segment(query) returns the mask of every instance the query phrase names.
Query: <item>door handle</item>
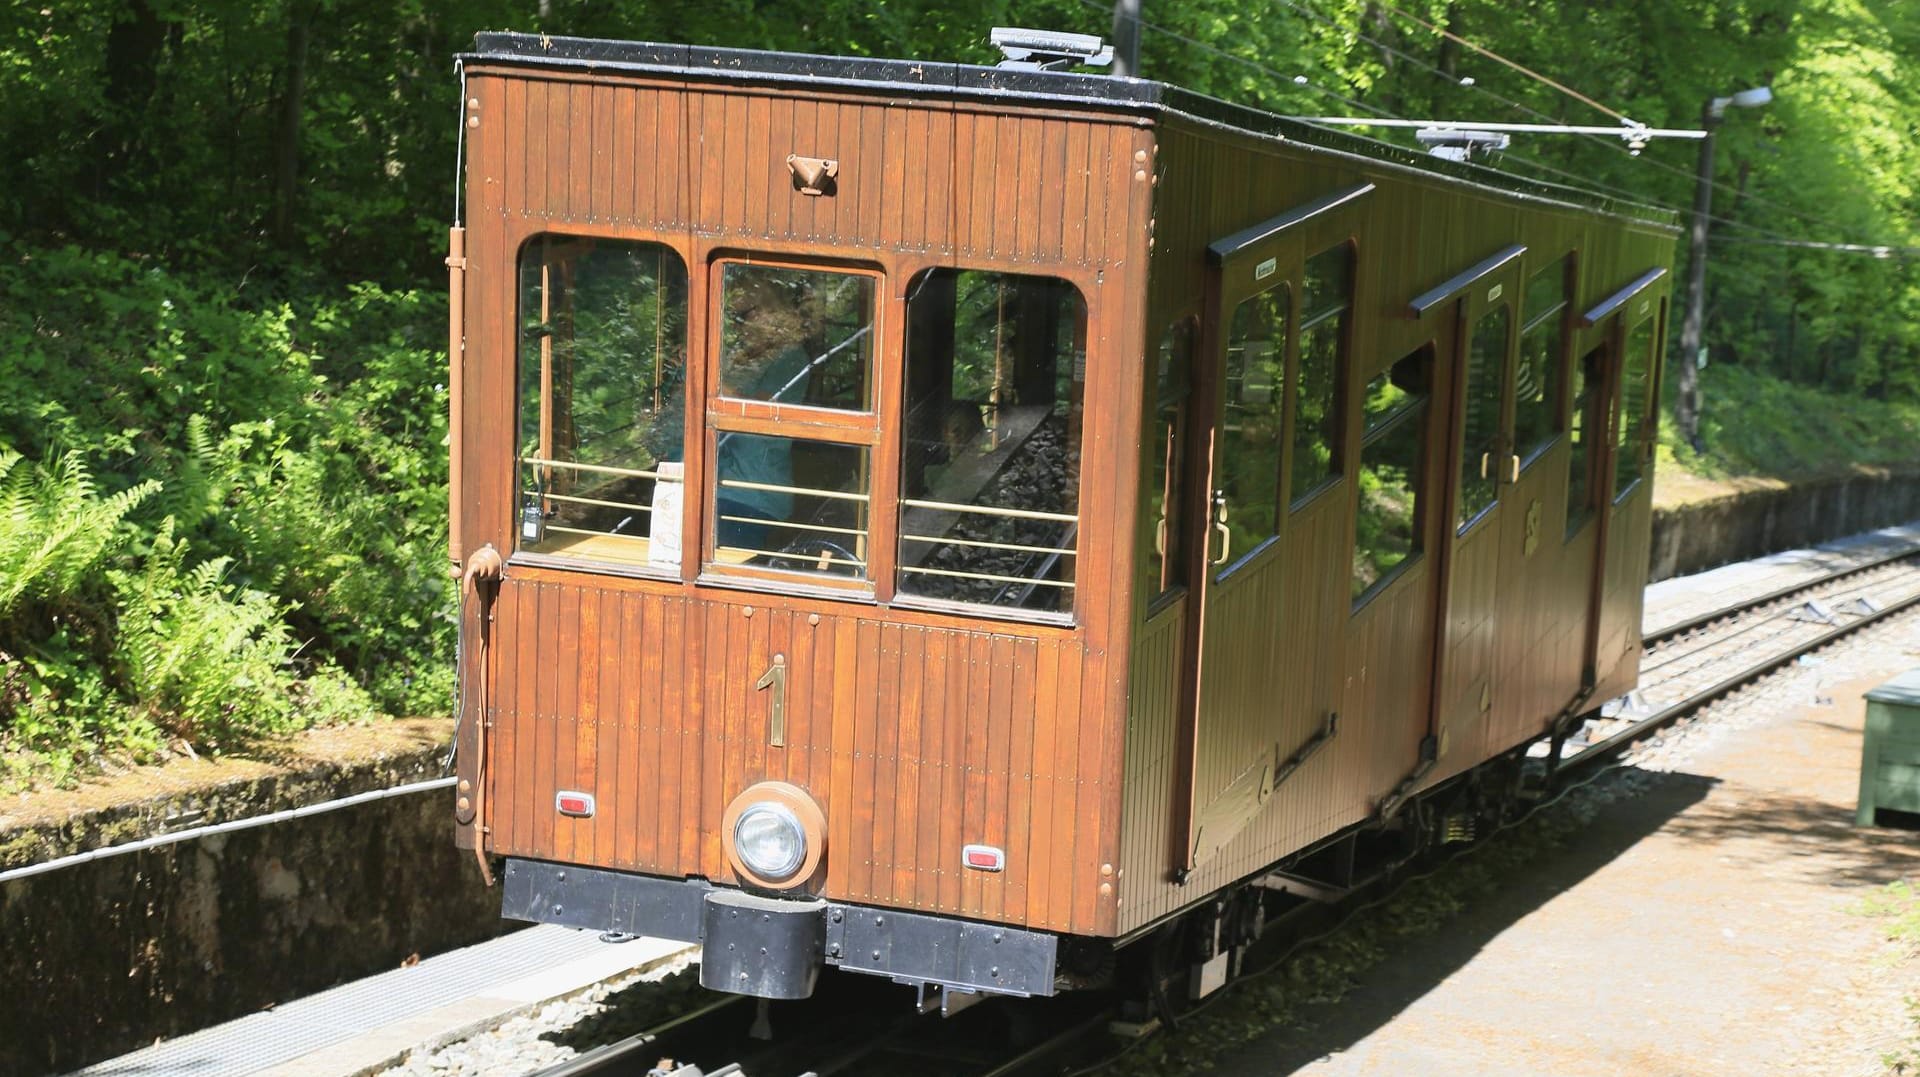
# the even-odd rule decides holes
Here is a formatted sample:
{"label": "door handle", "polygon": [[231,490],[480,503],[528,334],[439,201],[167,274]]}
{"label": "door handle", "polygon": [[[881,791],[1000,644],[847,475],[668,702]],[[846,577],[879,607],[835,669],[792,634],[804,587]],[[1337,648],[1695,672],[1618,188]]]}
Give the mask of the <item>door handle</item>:
{"label": "door handle", "polygon": [[1489,452],[1481,455],[1479,467],[1479,475],[1483,480],[1491,478],[1491,460],[1492,454]]}
{"label": "door handle", "polygon": [[1215,518],[1213,529],[1221,538],[1221,549],[1218,558],[1211,560],[1214,566],[1224,565],[1230,557],[1231,533],[1227,526],[1228,510],[1228,503],[1223,491],[1217,491],[1214,498]]}
{"label": "door handle", "polygon": [[1517,483],[1519,476],[1521,464],[1520,457],[1516,454],[1508,454],[1507,460],[1508,466],[1508,476],[1506,481],[1509,485]]}

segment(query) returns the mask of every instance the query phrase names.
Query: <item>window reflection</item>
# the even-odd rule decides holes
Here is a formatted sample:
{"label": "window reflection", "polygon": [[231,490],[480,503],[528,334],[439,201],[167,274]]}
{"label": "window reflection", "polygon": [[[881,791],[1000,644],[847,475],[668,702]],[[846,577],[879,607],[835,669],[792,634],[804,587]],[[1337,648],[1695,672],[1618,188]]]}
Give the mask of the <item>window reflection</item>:
{"label": "window reflection", "polygon": [[1530,460],[1559,433],[1558,408],[1563,345],[1569,259],[1565,257],[1535,274],[1529,281],[1525,295],[1524,318],[1516,373],[1514,443],[1524,460]]}
{"label": "window reflection", "polygon": [[1566,535],[1572,537],[1593,515],[1593,445],[1605,439],[1605,407],[1601,389],[1604,385],[1605,351],[1603,346],[1588,352],[1572,369],[1572,400],[1569,431],[1570,451],[1568,481]]}
{"label": "window reflection", "polygon": [[722,267],[720,389],[722,396],[774,403],[861,411],[870,409],[870,394],[875,278],[868,275],[731,262]]}
{"label": "window reflection", "polygon": [[1155,567],[1148,593],[1159,595],[1186,585],[1185,540],[1182,510],[1191,361],[1195,335],[1195,319],[1185,316],[1168,327],[1159,346],[1155,384],[1156,402],[1150,446],[1149,516],[1154,520],[1154,556],[1148,563]]}
{"label": "window reflection", "polygon": [[1214,486],[1226,496],[1231,560],[1243,558],[1277,533],[1286,333],[1292,290],[1284,284],[1242,301],[1235,309],[1230,325],[1226,361],[1223,417],[1213,457]]}
{"label": "window reflection", "polygon": [[1407,355],[1369,383],[1364,403],[1365,431],[1361,442],[1351,592],[1356,602],[1391,579],[1419,549],[1418,512],[1432,363],[1431,345]]}
{"label": "window reflection", "polygon": [[919,276],[909,288],[898,589],[901,594],[941,600],[1055,612],[1071,611],[1077,573],[1078,501],[1086,321],[1085,303],[1072,284],[1053,278],[939,268]]}
{"label": "window reflection", "polygon": [[519,484],[517,528],[520,549],[554,555],[667,566],[680,563],[680,546],[687,282],[684,265],[673,251],[658,244],[617,242],[548,235],[530,240],[519,259],[518,430]]}
{"label": "window reflection", "polygon": [[1614,497],[1618,497],[1644,475],[1651,441],[1650,404],[1655,318],[1646,318],[1631,330],[1626,344],[1621,371],[1621,419],[1619,424],[1613,486]]}
{"label": "window reflection", "polygon": [[1338,404],[1338,388],[1351,288],[1351,250],[1345,243],[1317,255],[1306,262],[1299,353],[1299,381],[1292,426],[1291,503],[1297,507],[1342,473],[1339,449],[1342,416]]}
{"label": "window reflection", "polygon": [[792,572],[860,577],[865,575],[869,512],[869,451],[865,446],[722,430],[716,434],[715,561],[731,564],[746,564]]}
{"label": "window reflection", "polygon": [[1503,367],[1510,323],[1510,309],[1504,304],[1487,312],[1474,327],[1469,344],[1467,364],[1463,375],[1466,413],[1462,434],[1457,523],[1463,531],[1497,500],[1496,480],[1504,463],[1500,434]]}

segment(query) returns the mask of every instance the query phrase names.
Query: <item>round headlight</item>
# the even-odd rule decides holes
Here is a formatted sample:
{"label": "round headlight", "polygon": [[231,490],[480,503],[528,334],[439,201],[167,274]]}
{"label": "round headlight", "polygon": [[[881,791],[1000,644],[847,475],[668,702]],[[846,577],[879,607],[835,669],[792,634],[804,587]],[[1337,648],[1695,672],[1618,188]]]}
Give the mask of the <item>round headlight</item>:
{"label": "round headlight", "polygon": [[734,828],[734,848],[741,862],[755,874],[769,880],[785,880],[799,870],[806,858],[806,840],[803,828],[795,813],[784,805],[763,800],[742,810]]}

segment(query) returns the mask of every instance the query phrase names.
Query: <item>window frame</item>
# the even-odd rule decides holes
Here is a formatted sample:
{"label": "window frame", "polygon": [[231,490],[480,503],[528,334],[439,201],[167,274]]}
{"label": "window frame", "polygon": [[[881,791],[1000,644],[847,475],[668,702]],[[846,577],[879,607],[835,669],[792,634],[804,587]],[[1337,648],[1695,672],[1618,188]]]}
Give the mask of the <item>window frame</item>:
{"label": "window frame", "polygon": [[[888,578],[880,600],[891,606],[961,616],[1065,626],[1078,625],[1081,612],[1081,563],[1087,552],[1084,528],[1086,516],[1087,470],[1085,464],[1087,402],[1093,398],[1086,390],[1093,370],[1092,351],[1097,338],[1094,303],[1088,297],[1099,293],[1088,281],[1060,271],[1065,267],[985,266],[954,261],[940,261],[901,266],[901,292],[889,301],[898,307],[899,333],[898,364],[892,372],[899,390],[891,405],[876,409],[883,417],[890,412],[897,425],[883,441],[881,450],[892,454],[893,480],[886,497],[890,549]],[[908,593],[900,588],[899,548],[907,498],[902,489],[906,472],[903,457],[908,445],[909,375],[911,332],[910,304],[917,293],[915,282],[940,271],[1053,281],[1071,287],[1079,306],[1079,323],[1075,328],[1076,359],[1082,392],[1080,439],[1082,458],[1074,483],[1073,587],[1065,610],[1038,610],[1015,606],[1002,606]],[[1034,272],[1035,267],[1055,270],[1051,272]]]}
{"label": "window frame", "polygon": [[[1145,427],[1157,433],[1162,411],[1170,406],[1175,416],[1167,434],[1172,444],[1166,450],[1153,442],[1145,446],[1150,455],[1141,505],[1152,506],[1154,469],[1164,463],[1166,470],[1158,515],[1142,514],[1148,524],[1148,542],[1139,555],[1142,567],[1140,584],[1149,618],[1192,589],[1190,535],[1181,533],[1188,525],[1191,479],[1196,363],[1200,355],[1201,319],[1197,311],[1187,308],[1166,321],[1155,351],[1145,395]],[[1173,392],[1162,391],[1160,358],[1168,342],[1184,340],[1184,353],[1175,357],[1171,372],[1179,381]]]}
{"label": "window frame", "polygon": [[1610,360],[1614,350],[1611,343],[1603,340],[1578,354],[1569,366],[1570,375],[1576,365],[1584,368],[1589,357],[1595,357],[1592,370],[1581,369],[1581,375],[1588,402],[1588,413],[1583,415],[1582,424],[1584,456],[1578,461],[1585,474],[1584,502],[1576,507],[1572,495],[1572,478],[1574,471],[1571,437],[1573,419],[1581,403],[1579,396],[1570,392],[1566,427],[1570,446],[1563,535],[1563,544],[1575,540],[1600,514],[1601,502],[1597,494],[1600,487],[1595,446],[1595,430],[1600,431],[1598,444],[1603,451],[1610,448],[1613,434],[1610,424],[1612,409],[1607,390]]}
{"label": "window frame", "polygon": [[[1622,343],[1616,376],[1617,391],[1614,395],[1614,421],[1609,424],[1611,464],[1608,482],[1610,493],[1609,508],[1616,507],[1635,493],[1641,484],[1650,478],[1658,435],[1657,395],[1658,391],[1658,361],[1662,339],[1665,299],[1661,296],[1658,309],[1652,310],[1620,329]],[[1646,329],[1646,344],[1641,353],[1644,359],[1641,411],[1634,431],[1626,429],[1628,414],[1628,366],[1631,361],[1635,334]],[[1620,484],[1621,465],[1630,450],[1635,454],[1636,469],[1630,481]]]}
{"label": "window frame", "polygon": [[[698,446],[702,453],[697,582],[729,586],[776,585],[777,589],[879,599],[884,594],[875,557],[881,538],[893,542],[891,525],[881,534],[882,501],[877,492],[884,472],[880,462],[889,440],[882,419],[893,375],[885,358],[893,304],[887,271],[878,264],[829,258],[815,259],[720,248],[709,253],[704,269],[703,337],[689,355],[698,354],[702,404]],[[873,278],[869,408],[860,411],[755,400],[723,395],[720,373],[726,266],[740,264],[861,276]],[[718,561],[719,439],[728,432],[857,446],[867,449],[865,554],[859,576],[837,576]],[[886,506],[896,516],[897,505]]]}
{"label": "window frame", "polygon": [[[1524,473],[1540,460],[1567,434],[1572,419],[1567,404],[1575,330],[1574,301],[1577,266],[1575,252],[1569,251],[1535,273],[1524,278],[1521,295],[1521,322],[1515,355],[1517,376],[1519,361],[1526,351],[1528,334],[1544,325],[1557,314],[1559,319],[1558,353],[1548,357],[1548,365],[1554,380],[1552,388],[1553,399],[1547,402],[1550,433],[1532,446],[1515,446],[1521,457],[1520,471]],[[1528,318],[1525,309],[1525,299],[1534,280],[1556,266],[1561,268],[1560,299],[1546,310]],[[1517,434],[1519,401],[1516,387],[1515,402],[1515,424]]]}
{"label": "window frame", "polygon": [[[1361,254],[1356,238],[1346,237],[1302,258],[1288,328],[1285,403],[1283,413],[1283,455],[1280,478],[1282,502],[1281,523],[1311,506],[1346,479],[1350,451],[1346,418],[1350,400],[1349,375],[1352,364],[1352,343],[1356,329],[1357,291]],[[1303,383],[1301,367],[1307,333],[1330,318],[1338,319],[1328,410],[1329,453],[1328,470],[1304,491],[1292,490],[1299,446],[1299,396]],[[1339,249],[1346,252],[1344,289],[1341,306],[1308,322],[1307,267],[1315,260]]]}
{"label": "window frame", "polygon": [[[1218,477],[1220,448],[1215,446],[1214,483],[1203,491],[1204,518],[1207,522],[1207,536],[1200,541],[1209,556],[1203,557],[1205,573],[1216,584],[1248,567],[1259,555],[1276,547],[1291,511],[1286,508],[1291,465],[1291,445],[1289,421],[1295,389],[1299,322],[1303,289],[1302,279],[1292,275],[1278,276],[1261,289],[1247,293],[1224,316],[1219,338],[1217,388],[1218,414],[1215,418],[1216,438],[1226,433],[1228,355],[1233,345],[1234,323],[1244,305],[1279,290],[1285,293],[1279,346],[1281,354],[1279,396],[1273,475],[1269,476],[1273,500],[1273,529],[1221,567],[1209,561],[1212,529],[1215,525],[1214,491],[1220,488]],[[1229,502],[1229,513],[1242,508]]]}
{"label": "window frame", "polygon": [[[508,532],[512,537],[508,558],[511,563],[631,578],[683,581],[688,556],[684,536],[687,517],[683,476],[682,543],[680,559],[672,563],[654,563],[586,555],[577,556],[524,548],[521,516],[524,502],[522,483],[521,424],[526,403],[522,389],[522,341],[527,314],[522,305],[525,296],[522,284],[523,261],[531,248],[543,241],[655,247],[677,258],[686,295],[681,344],[681,463],[684,468],[693,433],[691,398],[700,373],[695,337],[698,323],[696,275],[682,236],[675,234],[609,234],[588,229],[573,230],[541,228],[521,238],[511,261],[509,277],[513,293],[511,361],[512,408],[511,416]],[[542,407],[551,406],[543,397]]]}
{"label": "window frame", "polygon": [[[1073,287],[1080,301],[1079,357],[1085,401],[1093,401],[1105,325],[1100,308],[1106,289],[1097,271],[1061,265],[1036,274],[1032,266],[958,263],[948,259],[886,255],[865,258],[780,252],[647,229],[568,228],[539,228],[518,239],[508,276],[512,293],[513,327],[508,492],[506,528],[516,537],[508,562],[538,568],[703,587],[903,608],[979,621],[1027,624],[1049,631],[1077,629],[1085,616],[1079,587],[1068,611],[1043,611],[898,594],[896,564],[901,505],[899,457],[904,441],[907,283],[935,269],[1050,278]],[[681,558],[671,565],[550,554],[519,549],[519,501],[520,259],[526,247],[546,237],[567,241],[658,246],[675,255],[685,273],[686,305],[683,348],[681,461],[684,467]],[[750,400],[722,395],[719,374],[719,332],[724,264],[745,263],[875,277],[870,407],[862,411]],[[865,576],[842,577],[715,562],[712,555],[718,522],[714,496],[718,481],[717,436],[725,430],[865,447],[870,451]],[[1074,543],[1076,568],[1089,551],[1084,525],[1089,516],[1088,470],[1084,466],[1073,489],[1079,525]],[[1082,452],[1089,443],[1086,424],[1096,409],[1082,404]]]}
{"label": "window frame", "polygon": [[1363,407],[1359,416],[1361,436],[1354,452],[1355,476],[1353,499],[1354,536],[1350,544],[1350,555],[1358,549],[1358,517],[1360,509],[1361,485],[1357,478],[1364,467],[1366,449],[1409,422],[1420,423],[1417,464],[1411,483],[1415,499],[1411,524],[1412,547],[1400,562],[1351,599],[1350,614],[1356,615],[1424,559],[1427,551],[1424,540],[1431,499],[1425,496],[1431,457],[1432,427],[1429,422],[1433,404],[1433,381],[1437,364],[1437,342],[1429,340],[1378,371],[1366,382],[1369,387],[1376,378],[1390,375],[1395,366],[1416,355],[1426,368],[1427,391],[1391,412],[1375,426],[1368,429]]}
{"label": "window frame", "polygon": [[[1459,455],[1458,468],[1465,469],[1474,459],[1466,440],[1472,404],[1472,350],[1480,329],[1497,315],[1504,316],[1505,326],[1499,351],[1492,355],[1486,370],[1493,380],[1493,448],[1481,448],[1481,454],[1497,453],[1508,434],[1503,413],[1510,393],[1509,362],[1517,345],[1515,304],[1509,297],[1489,302],[1465,327],[1465,353],[1459,366],[1461,383]],[[1464,538],[1483,524],[1503,502],[1502,484],[1497,475],[1480,474],[1479,480],[1487,483],[1491,497],[1469,517],[1462,519],[1460,513],[1466,488],[1466,473],[1449,476],[1456,489],[1451,522],[1456,539]]]}

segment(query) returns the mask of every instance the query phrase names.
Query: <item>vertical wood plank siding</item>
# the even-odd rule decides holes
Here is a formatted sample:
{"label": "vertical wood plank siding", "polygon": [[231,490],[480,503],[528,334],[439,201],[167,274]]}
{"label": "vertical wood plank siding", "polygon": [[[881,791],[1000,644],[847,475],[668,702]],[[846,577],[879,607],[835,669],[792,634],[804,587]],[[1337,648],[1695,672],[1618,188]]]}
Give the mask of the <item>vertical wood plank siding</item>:
{"label": "vertical wood plank siding", "polygon": [[[1435,717],[1447,723],[1450,746],[1428,784],[1533,735],[1577,692],[1589,659],[1586,621],[1596,558],[1603,572],[1596,671],[1602,690],[1631,675],[1647,527],[1644,490],[1565,540],[1566,438],[1531,463],[1488,534],[1449,561],[1452,413],[1464,363],[1451,313],[1408,318],[1407,301],[1509,243],[1526,243],[1522,275],[1574,254],[1579,310],[1671,254],[1671,234],[1188,121],[838,89],[806,93],[694,80],[470,67],[468,83],[481,124],[470,130],[462,526],[471,541],[513,550],[516,251],[543,231],[668,242],[687,254],[693,280],[690,417],[704,405],[704,260],[728,250],[860,262],[882,268],[896,314],[912,275],[933,266],[1064,276],[1084,292],[1089,312],[1075,627],[1069,629],[704,586],[699,580],[640,580],[513,561],[493,618],[486,815],[492,851],[730,882],[717,827],[728,799],[758,779],[791,780],[822,803],[830,837],[821,889],[832,897],[1095,936],[1131,932],[1367,817],[1410,772]],[[1227,705],[1193,743],[1193,594],[1152,595],[1153,521],[1146,513],[1156,345],[1174,320],[1200,318],[1202,350],[1221,348],[1204,249],[1213,241],[1363,180],[1377,186],[1364,205],[1315,224],[1305,258],[1347,240],[1356,250],[1341,477],[1283,521],[1278,541],[1212,602],[1202,684]],[[1427,343],[1435,356],[1425,444],[1419,556],[1356,609],[1348,592],[1362,419],[1353,404],[1373,376]],[[1285,759],[1335,711],[1340,733],[1182,884],[1190,757],[1200,795],[1215,796],[1263,752]],[[777,652],[788,657],[787,747],[766,744],[767,699],[752,686]],[[784,165],[788,153],[840,162],[832,196],[801,196]],[[1439,647],[1456,645],[1493,683],[1490,707],[1467,675],[1433,678]],[[602,808],[592,820],[559,818],[553,798],[562,788],[594,792]],[[971,841],[1006,849],[1005,873],[963,870],[959,849]],[[1189,472],[1184,538],[1194,550],[1206,529],[1197,479]],[[1538,550],[1526,553],[1525,513],[1538,501]],[[1599,329],[1570,336],[1576,358],[1602,339]],[[709,478],[689,460],[690,490]]]}
{"label": "vertical wood plank siding", "polygon": [[[735,881],[721,851],[717,826],[729,798],[757,780],[783,780],[810,790],[831,822],[824,891],[840,898],[1081,932],[1097,930],[1072,918],[1082,890],[1096,895],[1101,875],[1054,840],[1060,820],[1082,820],[1095,833],[1117,783],[1055,747],[1088,741],[1101,718],[1078,705],[1085,650],[1063,633],[1035,639],[992,630],[912,625],[873,611],[788,608],[769,606],[762,597],[689,598],[650,584],[605,585],[573,573],[521,570],[497,600],[495,647],[515,684],[501,684],[491,715],[498,757],[516,765],[487,784],[496,853],[596,863],[625,870]],[[777,651],[790,659],[786,748],[767,746],[767,696],[752,685]],[[973,841],[1005,848],[1009,870],[988,874],[961,867],[960,846]],[[593,792],[600,801],[592,818],[559,817],[553,802],[562,789]],[[661,663],[646,653],[674,647],[684,626],[701,641],[684,662]]]}
{"label": "vertical wood plank siding", "polygon": [[[1128,543],[1099,521],[1133,518],[1137,352],[1149,184],[1132,179],[1132,159],[1151,139],[1139,119],[840,93],[802,93],[659,79],[493,69],[473,64],[468,79],[481,123],[469,133],[469,305],[464,520],[481,542],[513,550],[516,251],[539,232],[665,240],[699,257],[727,249],[878,263],[889,272],[889,303],[899,303],[911,275],[932,264],[1071,277],[1084,293],[1090,314],[1081,462],[1078,624],[1071,629],[625,577],[511,561],[494,612],[486,813],[492,852],[731,882],[718,828],[728,800],[756,780],[792,781],[822,805],[830,833],[820,889],[831,897],[1084,934],[1114,932],[1126,665],[1131,627]],[[777,652],[788,658],[787,747],[767,745],[767,694],[752,687]],[[800,195],[784,161],[790,153],[838,160],[838,185],[830,198]],[[976,841],[1007,850],[1003,873],[964,870],[960,848]],[[554,795],[569,788],[596,794],[594,818],[559,817]],[[692,358],[703,354],[704,313],[692,311]]]}
{"label": "vertical wood plank siding", "polygon": [[[1580,273],[1571,304],[1597,300],[1634,274],[1670,259],[1672,237],[1660,228],[1601,224],[1587,214],[1486,196],[1352,159],[1318,154],[1171,120],[1157,126],[1155,207],[1142,378],[1153,385],[1153,349],[1170,323],[1192,314],[1210,326],[1195,357],[1197,401],[1215,391],[1206,378],[1227,311],[1208,311],[1206,245],[1315,198],[1365,182],[1377,184],[1364,209],[1308,245],[1306,258],[1343,237],[1355,242],[1354,329],[1342,387],[1347,401],[1344,480],[1282,519],[1277,556],[1239,570],[1257,575],[1211,596],[1200,689],[1227,704],[1203,724],[1193,763],[1199,799],[1214,795],[1263,751],[1291,754],[1329,710],[1339,713],[1339,735],[1281,786],[1237,836],[1179,883],[1187,760],[1181,732],[1195,717],[1181,685],[1195,603],[1185,595],[1148,614],[1149,590],[1136,595],[1122,818],[1121,931],[1137,930],[1374,813],[1382,797],[1412,773],[1433,716],[1448,724],[1448,747],[1426,786],[1535,735],[1580,690],[1596,526],[1563,540],[1569,448],[1564,434],[1527,467],[1520,484],[1502,487],[1502,516],[1454,559],[1443,597],[1439,552],[1452,528],[1449,413],[1463,366],[1451,311],[1413,320],[1407,301],[1509,243],[1526,243],[1525,274],[1574,252]],[[1436,356],[1425,439],[1419,553],[1391,583],[1355,609],[1348,592],[1361,428],[1355,401],[1373,376],[1429,342]],[[1631,498],[1609,522],[1622,533],[1606,549],[1601,676],[1622,667],[1646,556],[1646,522]],[[1437,631],[1443,628],[1466,668],[1491,670],[1492,706],[1482,714],[1479,674],[1432,683]],[[1135,518],[1135,558],[1153,563],[1154,519]],[[1197,497],[1186,505],[1188,543],[1203,543],[1204,511]],[[1537,549],[1527,554],[1525,515],[1539,501]],[[1141,445],[1136,467],[1145,483],[1156,446]],[[1576,360],[1593,341],[1575,333],[1567,344]],[[1151,401],[1146,400],[1138,420],[1151,430]]]}

